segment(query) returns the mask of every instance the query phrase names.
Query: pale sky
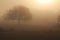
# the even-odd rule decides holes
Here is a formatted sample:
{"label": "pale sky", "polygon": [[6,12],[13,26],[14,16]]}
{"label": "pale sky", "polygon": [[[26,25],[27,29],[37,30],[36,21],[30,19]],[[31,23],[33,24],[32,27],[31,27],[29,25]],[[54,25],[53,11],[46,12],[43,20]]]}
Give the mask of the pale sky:
{"label": "pale sky", "polygon": [[8,9],[14,6],[19,5],[23,5],[28,7],[31,8],[42,10],[53,10],[57,9],[58,3],[58,1],[56,1],[49,3],[45,4],[44,2],[44,4],[37,1],[39,0],[0,0],[0,11],[3,11]]}

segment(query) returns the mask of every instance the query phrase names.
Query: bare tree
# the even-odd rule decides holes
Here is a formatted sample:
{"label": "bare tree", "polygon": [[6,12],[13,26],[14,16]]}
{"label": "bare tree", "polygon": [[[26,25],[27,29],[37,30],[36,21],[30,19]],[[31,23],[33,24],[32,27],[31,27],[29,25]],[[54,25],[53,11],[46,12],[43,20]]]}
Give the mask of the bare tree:
{"label": "bare tree", "polygon": [[27,21],[32,19],[32,15],[29,10],[29,9],[23,6],[17,6],[13,7],[13,9],[9,10],[4,17],[5,20],[9,21],[13,20],[17,20],[19,24],[20,22],[21,24],[21,19],[23,21]]}

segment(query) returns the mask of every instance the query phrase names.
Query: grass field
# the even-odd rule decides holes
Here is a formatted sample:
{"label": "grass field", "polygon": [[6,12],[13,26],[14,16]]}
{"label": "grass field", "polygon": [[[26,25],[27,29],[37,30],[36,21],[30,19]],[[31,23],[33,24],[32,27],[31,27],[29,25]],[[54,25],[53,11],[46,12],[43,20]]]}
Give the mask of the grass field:
{"label": "grass field", "polygon": [[54,31],[56,32],[49,31],[51,32],[42,31],[44,32],[40,31],[42,32],[36,31],[27,31],[23,32],[0,32],[0,39],[2,40],[6,40],[4,39],[9,40],[39,40],[37,39],[46,40],[56,40],[60,39],[60,31]]}
{"label": "grass field", "polygon": [[[49,29],[49,30],[40,30],[40,31],[33,31],[30,29],[31,31],[27,30],[26,31],[23,30],[23,31],[16,31],[14,30],[14,31],[5,31],[5,32],[0,32],[0,40],[59,40],[60,39],[60,31],[59,28],[57,28],[53,30],[51,29],[51,30]],[[36,26],[37,27],[37,26]],[[39,27],[40,27],[40,26]],[[37,29],[37,28],[36,28]],[[40,29],[41,29],[41,28]]]}

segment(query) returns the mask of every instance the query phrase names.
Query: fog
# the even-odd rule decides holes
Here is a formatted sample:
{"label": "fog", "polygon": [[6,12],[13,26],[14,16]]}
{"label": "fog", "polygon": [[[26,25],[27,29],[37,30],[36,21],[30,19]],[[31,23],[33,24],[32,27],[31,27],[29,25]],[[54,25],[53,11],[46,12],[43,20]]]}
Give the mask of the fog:
{"label": "fog", "polygon": [[[59,0],[55,0],[53,3],[43,4],[37,2],[33,0],[0,0],[0,20],[2,21],[3,20],[3,16],[7,11],[7,10],[11,9],[15,6],[17,6],[22,5],[27,7],[27,9],[28,7],[32,15],[32,20],[28,23],[26,24],[33,25],[38,25],[39,26],[39,25],[43,28],[54,28],[51,26],[56,26],[57,19],[60,6],[59,8],[60,3],[59,5]],[[26,30],[33,30],[36,29],[34,30],[38,29],[38,31],[40,27],[24,27]],[[10,28],[9,26],[8,28]],[[5,27],[4,26],[4,28],[5,28]]]}

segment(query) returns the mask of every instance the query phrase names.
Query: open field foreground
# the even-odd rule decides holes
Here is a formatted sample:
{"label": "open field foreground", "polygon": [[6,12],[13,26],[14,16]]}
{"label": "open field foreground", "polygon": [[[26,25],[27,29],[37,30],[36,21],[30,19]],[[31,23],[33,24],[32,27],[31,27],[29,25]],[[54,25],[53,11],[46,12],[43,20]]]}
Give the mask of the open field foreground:
{"label": "open field foreground", "polygon": [[6,40],[4,39],[9,40],[39,40],[37,39],[46,40],[56,40],[60,39],[60,32],[57,31],[53,32],[44,32],[46,31],[40,32],[38,32],[34,31],[36,32],[28,31],[29,32],[26,31],[24,32],[0,32],[0,39],[2,40]]}

